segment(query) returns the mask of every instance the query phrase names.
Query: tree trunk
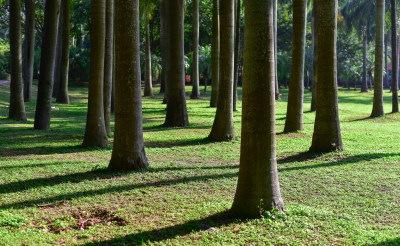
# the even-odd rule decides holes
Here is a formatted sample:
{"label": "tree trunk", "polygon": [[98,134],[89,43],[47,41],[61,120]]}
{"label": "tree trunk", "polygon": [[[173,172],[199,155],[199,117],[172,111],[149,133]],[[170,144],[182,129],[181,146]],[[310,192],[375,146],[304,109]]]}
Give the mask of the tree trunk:
{"label": "tree trunk", "polygon": [[160,50],[162,61],[162,68],[161,79],[160,94],[165,92],[165,69],[166,65],[165,52],[165,46],[164,48],[165,40],[165,23],[164,25],[165,13],[164,3],[162,0],[160,3]]}
{"label": "tree trunk", "polygon": [[162,104],[167,104],[168,96],[168,82],[169,76],[168,74],[169,64],[168,64],[170,52],[169,47],[169,37],[170,35],[168,31],[169,30],[168,23],[169,10],[167,9],[169,2],[165,0],[163,1],[164,9],[164,16],[163,21],[164,29],[163,34],[164,32],[164,39],[163,43],[164,47],[164,53],[163,70],[165,69],[164,73],[165,85],[165,89],[163,101]]}
{"label": "tree trunk", "polygon": [[318,80],[317,87],[316,114],[312,144],[309,151],[320,152],[340,151],[343,150],[338,112],[337,81],[337,66],[336,51],[337,29],[337,9],[338,5],[337,0],[318,0],[317,20],[318,24],[317,30],[318,40],[318,61],[317,76]]}
{"label": "tree trunk", "polygon": [[32,99],[32,93],[33,71],[34,67],[35,39],[35,0],[25,0],[26,19],[25,22],[25,31],[24,54],[24,94],[24,98],[25,102],[30,102]]}
{"label": "tree trunk", "polygon": [[62,18],[63,14],[63,10],[61,4],[61,0],[59,0],[60,4],[58,14],[58,22],[57,35],[56,56],[55,60],[53,85],[52,96],[55,99],[57,95],[59,90],[60,84],[60,72],[62,53],[62,35],[63,20]]}
{"label": "tree trunk", "polygon": [[111,129],[110,125],[111,117],[111,100],[113,73],[113,65],[114,53],[113,49],[114,37],[114,0],[106,0],[106,26],[105,46],[104,69],[104,112],[105,127],[107,135],[110,136],[111,134]]}
{"label": "tree trunk", "polygon": [[62,22],[63,23],[62,28],[62,44],[61,53],[60,76],[60,83],[56,101],[59,103],[69,104],[68,87],[69,60],[70,35],[70,0],[62,0],[62,7],[63,11]]}
{"label": "tree trunk", "polygon": [[303,107],[304,85],[304,70],[305,48],[307,13],[307,0],[295,0],[293,3],[293,31],[292,54],[292,62],[290,79],[288,101],[286,118],[284,132],[295,132],[303,129]]}
{"label": "tree trunk", "polygon": [[313,3],[313,13],[312,11],[313,17],[313,27],[312,31],[313,41],[312,45],[313,47],[313,64],[312,85],[312,92],[311,107],[310,111],[312,112],[316,110],[316,97],[317,79],[317,75],[318,55],[318,44],[317,25],[318,25],[317,18],[317,4],[318,0],[314,0]]}
{"label": "tree trunk", "polygon": [[[192,83],[193,83],[191,96],[189,97],[192,99],[200,99],[199,80],[199,57],[198,53],[199,39],[199,0],[194,0],[192,1],[193,7],[193,66]],[[207,81],[205,81],[206,85]]]}
{"label": "tree trunk", "polygon": [[219,91],[220,71],[220,31],[219,0],[213,0],[213,6],[212,29],[212,48],[211,52],[212,52],[211,56],[212,76],[212,87],[210,103],[210,107],[217,107],[218,95]]}
{"label": "tree trunk", "polygon": [[57,24],[59,5],[59,0],[55,0],[53,1],[48,1],[45,6],[44,15],[44,34],[42,40],[40,67],[40,72],[39,77],[36,110],[35,116],[34,129],[41,130],[46,130],[50,129],[51,106],[55,60],[57,39],[57,32],[58,22]]}
{"label": "tree trunk", "polygon": [[184,58],[184,0],[169,0],[167,6],[168,16],[167,20],[168,42],[167,69],[167,87],[168,85],[167,112],[164,126],[189,126],[185,95],[185,81]]}
{"label": "tree trunk", "polygon": [[25,121],[27,120],[25,110],[23,91],[22,71],[21,28],[21,8],[19,0],[10,1],[10,10],[9,14],[10,18],[10,48],[11,70],[10,97],[9,114],[9,118],[14,120]]}
{"label": "tree trunk", "polygon": [[146,168],[148,164],[144,146],[142,122],[141,79],[140,60],[140,43],[137,42],[140,38],[139,7],[139,0],[126,1],[124,0],[115,0],[115,36],[116,60],[116,103],[115,126],[115,134],[112,155],[109,167],[114,169],[131,170]]}
{"label": "tree trunk", "polygon": [[83,147],[107,147],[108,145],[107,135],[105,127],[103,95],[104,71],[105,41],[105,23],[106,16],[105,12],[106,4],[106,0],[91,0],[91,26],[90,30],[91,40],[90,63],[91,63],[90,70],[89,92],[88,103],[88,109],[85,134],[83,142]]}
{"label": "tree trunk", "polygon": [[274,35],[274,51],[275,69],[275,100],[279,100],[280,99],[279,86],[278,80],[277,65],[277,0],[273,0],[273,9]]}
{"label": "tree trunk", "polygon": [[388,66],[387,61],[388,63],[387,46],[388,35],[386,32],[384,39],[384,52],[385,56],[384,58],[385,64],[384,62],[385,69],[384,84],[384,88],[389,88],[388,79]]}
{"label": "tree trunk", "polygon": [[392,94],[392,113],[394,113],[399,112],[398,93],[398,61],[398,56],[397,35],[397,28],[396,7],[396,2],[395,0],[391,0],[391,21],[392,25],[391,29],[392,35],[391,34],[392,52],[392,86],[391,84],[392,90],[391,88]]}
{"label": "tree trunk", "polygon": [[368,92],[367,75],[367,40],[368,24],[367,24],[363,33],[363,66],[362,81],[361,92]]}
{"label": "tree trunk", "polygon": [[233,111],[234,111],[238,110],[236,108],[238,97],[237,89],[238,83],[239,61],[240,61],[239,53],[240,47],[240,20],[241,18],[240,13],[241,11],[240,0],[236,0],[236,4],[235,27],[235,35],[234,60],[234,75],[233,96]]}
{"label": "tree trunk", "polygon": [[153,96],[152,79],[151,60],[151,48],[150,44],[151,44],[150,38],[149,21],[149,17],[147,12],[146,14],[146,45],[146,50],[145,69],[145,81],[144,96]]}
{"label": "tree trunk", "polygon": [[374,81],[374,94],[373,107],[371,117],[378,117],[384,115],[383,102],[383,56],[384,36],[385,14],[385,0],[376,0],[376,30],[375,53],[375,58]]}
{"label": "tree trunk", "polygon": [[208,139],[215,141],[230,141],[235,139],[233,116],[233,92],[234,48],[234,8],[234,0],[224,0],[220,2],[220,16],[221,24],[220,33],[221,37],[220,44],[220,72],[219,91],[217,105],[217,109],[212,129]]}
{"label": "tree trunk", "polygon": [[239,216],[248,218],[261,217],[263,211],[269,211],[273,209],[284,211],[284,206],[280,192],[276,159],[275,130],[275,76],[274,53],[274,39],[269,38],[274,35],[273,26],[273,16],[272,1],[254,0],[247,0],[245,11],[245,37],[244,66],[245,72],[243,86],[243,106],[240,163],[238,184],[231,211]]}

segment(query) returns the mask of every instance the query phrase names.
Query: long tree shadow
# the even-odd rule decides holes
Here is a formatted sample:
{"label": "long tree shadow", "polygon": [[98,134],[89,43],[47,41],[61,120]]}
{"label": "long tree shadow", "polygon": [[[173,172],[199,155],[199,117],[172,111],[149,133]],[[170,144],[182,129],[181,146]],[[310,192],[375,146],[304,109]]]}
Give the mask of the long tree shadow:
{"label": "long tree shadow", "polygon": [[203,137],[205,138],[187,139],[178,140],[170,141],[171,140],[165,141],[149,141],[145,142],[145,147],[152,148],[162,148],[181,147],[188,146],[205,145],[213,142],[209,140],[208,137]]}
{"label": "long tree shadow", "polygon": [[145,126],[143,127],[143,131],[146,132],[150,132],[167,131],[172,130],[189,129],[211,129],[211,126],[209,125],[191,124],[190,126],[186,127],[167,127],[162,124],[161,125]]}
{"label": "long tree shadow", "polygon": [[186,235],[194,232],[205,231],[211,231],[216,230],[220,227],[240,222],[240,220],[236,219],[229,211],[225,211],[210,216],[202,219],[192,220],[182,224],[141,232],[136,233],[128,235],[124,237],[118,238],[102,241],[91,242],[84,245],[139,245],[144,243],[149,244]]}
{"label": "long tree shadow", "polygon": [[396,246],[400,245],[400,237],[398,238],[397,238],[390,240],[378,243],[372,244],[368,244],[368,246],[382,246],[386,245],[384,246],[393,245],[398,245]]}

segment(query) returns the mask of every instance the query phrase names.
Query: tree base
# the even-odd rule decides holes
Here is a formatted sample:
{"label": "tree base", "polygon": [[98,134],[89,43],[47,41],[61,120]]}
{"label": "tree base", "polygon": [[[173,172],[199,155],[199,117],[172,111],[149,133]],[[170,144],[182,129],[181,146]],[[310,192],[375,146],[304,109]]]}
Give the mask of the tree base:
{"label": "tree base", "polygon": [[140,156],[135,159],[133,159],[130,157],[115,157],[113,156],[110,161],[108,168],[110,169],[119,170],[133,171],[134,170],[146,169],[149,165],[146,157],[143,151],[140,155]]}

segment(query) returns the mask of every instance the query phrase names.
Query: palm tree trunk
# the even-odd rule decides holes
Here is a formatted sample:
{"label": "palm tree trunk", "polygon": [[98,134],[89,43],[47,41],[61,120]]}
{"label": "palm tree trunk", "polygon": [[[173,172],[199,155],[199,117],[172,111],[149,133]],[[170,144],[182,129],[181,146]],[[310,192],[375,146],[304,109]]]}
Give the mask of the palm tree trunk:
{"label": "palm tree trunk", "polygon": [[234,63],[233,59],[234,55],[234,5],[235,7],[234,0],[222,0],[220,3],[220,16],[221,24],[220,33],[221,37],[220,44],[220,74],[219,89],[217,105],[217,109],[212,129],[208,139],[214,141],[230,141],[235,139],[233,119],[233,81]]}
{"label": "palm tree trunk", "polygon": [[211,57],[212,55],[211,61],[212,65],[212,89],[210,103],[210,107],[217,107],[218,95],[219,91],[220,71],[220,31],[219,0],[213,0],[213,6],[212,29],[212,48],[211,53],[212,51]]}
{"label": "palm tree trunk", "polygon": [[[58,14],[58,20],[57,37],[56,56],[55,60],[53,85],[52,96],[54,98],[56,97],[59,91],[60,83],[60,72],[62,53],[62,36],[63,18],[62,20],[63,13],[63,9],[60,3]],[[60,2],[63,0],[59,0]]]}
{"label": "palm tree trunk", "polygon": [[366,66],[367,60],[367,40],[368,24],[367,24],[364,31],[363,36],[363,66],[362,81],[361,92],[368,92],[367,75],[367,64]]}
{"label": "palm tree trunk", "polygon": [[160,94],[165,92],[165,68],[166,64],[165,57],[165,46],[164,48],[165,40],[165,34],[164,26],[165,28],[164,22],[165,14],[164,1],[161,1],[160,4],[160,50],[162,61],[162,68],[161,79]]}
{"label": "palm tree trunk", "polygon": [[317,18],[317,4],[318,0],[314,0],[313,3],[313,13],[312,11],[313,17],[313,27],[312,31],[313,39],[313,65],[312,86],[312,92],[311,107],[310,111],[312,111],[312,112],[316,110],[316,97],[317,79],[317,75],[318,55],[318,44],[317,25],[318,25]]}
{"label": "palm tree trunk", "polygon": [[[194,0],[192,1],[193,7],[193,66],[192,83],[193,83],[191,96],[189,97],[192,99],[200,99],[199,80],[199,57],[198,53],[199,39],[199,0]],[[207,82],[207,77],[205,83],[206,84]]]}
{"label": "palm tree trunk", "polygon": [[240,11],[240,0],[236,0],[236,4],[235,27],[235,37],[234,60],[234,73],[233,102],[233,111],[237,111],[236,107],[238,98],[238,94],[237,90],[238,82],[239,62],[240,58],[239,56],[240,44],[240,18],[241,20]]}
{"label": "palm tree trunk", "polygon": [[[148,164],[144,146],[142,122],[141,80],[140,63],[140,43],[135,41],[140,40],[139,5],[139,0],[125,1],[127,0],[115,0],[115,35],[116,61],[116,104],[115,127],[115,135],[112,156],[110,162],[109,167],[114,169],[131,170],[146,168]],[[126,106],[131,104],[131,108]]]}
{"label": "palm tree trunk", "polygon": [[385,9],[385,0],[376,0],[376,35],[375,54],[375,58],[374,81],[374,100],[372,112],[370,117],[376,117],[384,115],[383,102],[383,46],[384,41]]}
{"label": "palm tree trunk", "polygon": [[107,135],[105,127],[103,95],[104,71],[105,41],[105,36],[106,15],[105,11],[106,7],[106,0],[91,0],[91,27],[90,31],[91,39],[90,64],[91,62],[90,71],[89,92],[88,105],[88,109],[85,134],[83,142],[83,147],[107,147],[108,145]]}
{"label": "palm tree trunk", "polygon": [[56,55],[57,36],[59,0],[55,0],[53,1],[48,1],[45,6],[44,15],[44,34],[42,40],[40,67],[40,73],[39,77],[36,110],[35,116],[34,129],[41,130],[46,130],[50,129],[51,106],[54,72],[55,59]]}
{"label": "palm tree trunk", "polygon": [[168,13],[167,24],[168,28],[168,44],[167,67],[167,83],[168,89],[167,108],[167,112],[164,126],[189,126],[185,95],[185,81],[184,58],[184,0],[169,0],[166,9]]}
{"label": "palm tree trunk", "polygon": [[21,38],[21,9],[19,0],[10,1],[10,10],[9,14],[10,18],[10,48],[11,70],[10,97],[9,114],[9,118],[12,119],[22,121],[27,121],[26,116],[25,109],[23,92],[22,69],[22,61]]}
{"label": "palm tree trunk", "polygon": [[399,112],[398,93],[398,61],[398,55],[397,34],[397,28],[396,7],[396,2],[395,0],[391,0],[391,21],[392,25],[391,29],[392,35],[391,33],[392,53],[392,86],[391,84],[392,90],[392,113],[394,113]]}
{"label": "palm tree trunk", "polygon": [[152,79],[151,60],[150,34],[149,25],[149,17],[147,12],[146,17],[146,47],[145,76],[145,81],[144,96],[153,96]]}
{"label": "palm tree trunk", "polygon": [[68,87],[69,60],[70,35],[70,0],[62,0],[63,15],[62,17],[63,21],[62,34],[62,51],[61,58],[62,56],[60,67],[60,87],[57,96],[56,100],[58,103],[69,104]]}
{"label": "palm tree trunk", "polygon": [[303,129],[303,107],[304,85],[304,70],[305,48],[307,13],[307,0],[295,0],[293,3],[293,31],[292,54],[292,65],[290,79],[288,101],[286,118],[284,132],[295,132]]}
{"label": "palm tree trunk", "polygon": [[111,117],[111,95],[112,91],[113,69],[113,62],[114,54],[113,50],[114,32],[114,0],[106,0],[106,28],[105,46],[104,69],[104,111],[104,115],[106,132],[109,137],[111,134],[111,129],[110,125]]}
{"label": "palm tree trunk", "polygon": [[275,75],[276,73],[275,80],[275,100],[279,100],[280,99],[279,86],[278,80],[277,65],[277,0],[273,0],[273,8],[274,34],[274,51],[275,69]]}
{"label": "palm tree trunk", "polygon": [[30,102],[32,99],[32,92],[33,72],[34,66],[35,32],[35,0],[25,0],[26,19],[25,22],[25,31],[24,54],[24,94],[24,98],[25,102]]}
{"label": "palm tree trunk", "polygon": [[275,128],[275,76],[274,53],[274,41],[270,37],[274,35],[273,22],[272,0],[247,0],[245,11],[245,36],[244,67],[245,72],[243,86],[243,104],[240,163],[238,184],[231,211],[239,216],[250,218],[263,216],[259,211],[269,211],[273,209],[284,211],[284,206],[280,192],[276,159]]}
{"label": "palm tree trunk", "polygon": [[386,32],[384,40],[384,50],[385,58],[384,56],[385,65],[384,63],[385,69],[384,84],[384,88],[389,88],[388,81],[388,59],[387,59],[388,57],[387,52],[388,54],[387,47],[388,35]]}
{"label": "palm tree trunk", "polygon": [[163,67],[165,79],[164,85],[165,83],[165,89],[163,101],[162,104],[167,104],[168,98],[168,81],[169,77],[168,72],[169,68],[169,64],[168,64],[170,52],[169,47],[170,46],[169,37],[170,35],[168,31],[169,25],[168,27],[169,13],[168,7],[170,3],[166,0],[163,1],[164,9],[164,16],[163,21],[164,29],[163,34],[164,32],[164,38],[163,42],[164,48],[164,56]]}
{"label": "palm tree trunk", "polygon": [[337,79],[337,66],[336,51],[337,29],[337,10],[338,4],[337,0],[318,0],[317,20],[318,24],[317,32],[318,38],[318,66],[317,71],[318,75],[316,109],[316,114],[312,144],[309,151],[320,152],[340,151],[343,150],[338,112]]}

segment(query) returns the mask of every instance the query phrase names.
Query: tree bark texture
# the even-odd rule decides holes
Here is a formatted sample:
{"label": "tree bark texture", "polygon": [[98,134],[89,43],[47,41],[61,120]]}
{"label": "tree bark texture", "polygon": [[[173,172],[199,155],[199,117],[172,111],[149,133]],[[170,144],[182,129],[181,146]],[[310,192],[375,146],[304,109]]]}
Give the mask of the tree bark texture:
{"label": "tree bark texture", "polygon": [[279,100],[280,99],[279,86],[278,80],[277,65],[277,1],[279,0],[273,0],[273,12],[274,18],[273,16],[274,26],[274,50],[275,68],[275,75],[276,73],[275,80],[275,100]]}
{"label": "tree bark texture", "polygon": [[56,98],[57,95],[59,90],[60,84],[60,71],[62,55],[62,34],[63,20],[62,18],[63,14],[63,10],[61,4],[61,0],[59,0],[60,4],[58,14],[58,22],[57,35],[56,54],[54,70],[53,75],[54,73],[53,83],[52,98]]}
{"label": "tree bark texture", "polygon": [[220,35],[220,74],[219,89],[217,105],[217,109],[212,129],[208,139],[214,141],[230,141],[235,139],[233,116],[233,83],[234,61],[234,17],[235,13],[234,9],[235,3],[234,5],[235,0],[220,0],[220,18],[221,22]]}
{"label": "tree bark texture", "polygon": [[90,30],[91,40],[90,63],[91,63],[90,70],[89,92],[88,103],[88,109],[85,134],[83,142],[83,147],[108,147],[108,142],[105,128],[103,96],[104,70],[105,42],[105,23],[106,15],[105,11],[106,5],[106,0],[91,0],[91,26]]}
{"label": "tree bark texture", "polygon": [[284,206],[280,192],[276,159],[275,130],[275,80],[273,14],[273,0],[247,0],[245,11],[245,35],[244,68],[243,95],[242,131],[239,174],[238,184],[231,211],[239,216],[248,218],[261,217],[263,211],[269,211],[273,209],[284,211]]}
{"label": "tree bark texture", "polygon": [[35,10],[36,6],[34,0],[25,0],[25,30],[24,53],[24,74],[23,72],[24,80],[24,101],[29,103],[32,99],[32,89],[33,77],[35,45]]}
{"label": "tree bark texture", "polygon": [[44,15],[44,32],[42,40],[40,66],[40,72],[38,84],[38,91],[34,125],[34,129],[41,130],[50,130],[51,105],[54,73],[54,69],[56,53],[58,18],[59,4],[59,0],[55,0],[53,1],[48,1],[45,6]]}
{"label": "tree bark texture", "polygon": [[238,91],[237,93],[238,80],[239,64],[240,58],[239,54],[240,48],[240,23],[241,17],[240,15],[241,11],[240,4],[240,0],[236,0],[236,5],[235,9],[236,13],[235,18],[235,37],[234,58],[235,56],[234,65],[234,74],[233,95],[233,111],[236,111],[237,109]]}
{"label": "tree bark texture", "polygon": [[219,90],[220,70],[220,34],[220,30],[219,1],[221,0],[213,0],[213,6],[212,29],[212,48],[211,52],[212,52],[211,56],[212,76],[212,87],[210,103],[210,107],[217,107],[218,95]]}
{"label": "tree bark texture", "polygon": [[371,117],[378,117],[384,115],[383,102],[383,62],[384,40],[385,13],[385,0],[376,0],[376,28],[375,51],[375,57],[374,80],[374,94],[373,107]]}
{"label": "tree bark texture", "polygon": [[307,0],[293,0],[293,30],[292,53],[292,61],[287,109],[284,131],[285,133],[303,130],[303,108],[304,86],[304,73],[305,51],[306,30],[307,14]]}
{"label": "tree bark texture", "polygon": [[[140,59],[140,34],[139,11],[139,0],[126,1],[124,0],[115,0],[115,22],[116,74],[115,87],[116,92],[115,135],[112,155],[109,167],[114,169],[131,170],[146,168],[148,164],[144,146],[142,122],[141,80]],[[127,28],[131,31],[126,32]]]}
{"label": "tree bark texture", "polygon": [[22,63],[21,22],[21,8],[19,0],[10,1],[10,42],[11,75],[10,90],[10,94],[9,117],[10,119],[22,121],[27,121],[26,117],[23,92],[22,67]]}
{"label": "tree bark texture", "polygon": [[199,40],[199,0],[194,0],[192,1],[193,7],[193,57],[193,62],[192,81],[193,85],[192,86],[192,92],[190,98],[193,99],[200,99],[199,78],[199,56],[198,52]]}
{"label": "tree bark texture", "polygon": [[312,91],[311,106],[310,111],[313,111],[312,112],[316,110],[316,90],[318,81],[317,76],[318,53],[318,44],[317,25],[318,25],[317,18],[317,6],[318,0],[314,0],[313,3],[313,13],[312,11],[313,17],[313,27],[312,31],[313,39],[313,64],[312,85]]}
{"label": "tree bark texture", "polygon": [[164,97],[163,100],[162,104],[167,104],[168,96],[168,81],[169,77],[168,76],[169,64],[168,64],[170,52],[169,47],[169,36],[168,29],[169,31],[168,20],[169,12],[168,8],[169,4],[169,0],[165,0],[163,1],[164,9],[164,16],[163,20],[164,30],[164,38],[163,42],[164,48],[164,59],[163,63],[164,77],[165,83],[164,81],[165,87]]}
{"label": "tree bark texture", "polygon": [[392,83],[391,87],[392,95],[392,113],[394,113],[399,112],[398,93],[398,68],[398,57],[397,32],[397,28],[396,7],[396,2],[395,0],[391,0],[391,21],[392,25],[391,29],[392,35],[391,33],[392,61]]}
{"label": "tree bark texture", "polygon": [[69,104],[68,86],[69,60],[70,36],[70,0],[62,0],[61,4],[62,12],[62,40],[61,55],[60,72],[59,89],[57,95],[56,102],[65,104]]}
{"label": "tree bark texture", "polygon": [[367,38],[368,26],[367,24],[363,33],[363,66],[362,81],[361,92],[368,92],[367,75],[367,48],[368,44],[367,43]]}
{"label": "tree bark texture", "polygon": [[337,58],[336,54],[337,32],[337,9],[338,5],[337,0],[318,0],[317,20],[318,24],[317,32],[318,38],[318,64],[317,71],[318,75],[316,109],[316,114],[312,144],[309,151],[316,152],[322,152],[339,151],[343,150],[338,112],[337,81]]}
{"label": "tree bark texture", "polygon": [[146,47],[145,76],[145,81],[144,96],[153,96],[152,79],[151,59],[151,49],[150,45],[151,43],[150,39],[149,20],[149,16],[147,12],[146,15]]}
{"label": "tree bark texture", "polygon": [[113,69],[113,65],[114,53],[113,49],[114,35],[114,0],[106,0],[106,29],[105,46],[104,69],[104,112],[105,127],[107,135],[110,136],[111,134],[111,129],[110,125],[111,119],[111,95],[112,91]]}
{"label": "tree bark texture", "polygon": [[162,68],[161,79],[160,94],[165,92],[165,68],[166,64],[165,55],[165,46],[164,48],[165,40],[165,30],[164,19],[165,14],[164,1],[160,2],[160,50],[162,61]]}
{"label": "tree bark texture", "polygon": [[168,0],[167,8],[168,14],[167,23],[168,41],[167,45],[168,49],[167,62],[167,84],[168,90],[166,119],[164,125],[168,127],[175,126],[188,126],[189,124],[187,110],[186,106],[185,89],[184,53],[184,0]]}

